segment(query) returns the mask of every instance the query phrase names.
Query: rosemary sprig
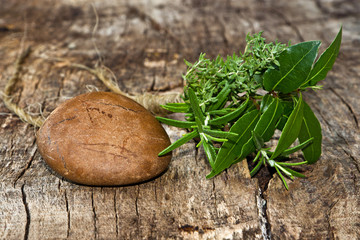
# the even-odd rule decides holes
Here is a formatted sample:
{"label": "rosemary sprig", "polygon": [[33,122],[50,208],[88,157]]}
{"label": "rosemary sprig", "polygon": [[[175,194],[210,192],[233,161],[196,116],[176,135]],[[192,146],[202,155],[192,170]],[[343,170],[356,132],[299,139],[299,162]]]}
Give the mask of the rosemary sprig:
{"label": "rosemary sprig", "polygon": [[[257,164],[251,172],[251,176],[255,175],[263,165],[274,167],[287,188],[286,178],[305,177],[288,167],[315,163],[321,155],[321,126],[315,115],[303,99],[301,92],[310,89],[320,89],[316,84],[325,78],[327,73],[332,67],[339,52],[341,41],[342,27],[339,32],[333,42],[317,60],[317,55],[321,41],[312,41],[300,43],[292,46],[279,43],[266,43],[261,32],[254,35],[247,35],[246,40],[247,44],[244,52],[238,55],[228,56],[225,60],[219,56],[215,60],[207,59],[205,54],[200,54],[198,61],[193,64],[185,61],[188,71],[183,77],[186,82],[183,95],[184,103],[172,103],[162,106],[169,111],[185,113],[186,121],[178,121],[160,117],[156,119],[166,124],[188,129],[189,133],[162,151],[159,155],[164,155],[194,138],[200,138],[197,148],[202,145],[212,168],[207,178],[213,177],[232,165],[244,159],[250,154],[255,152],[256,156],[254,160]],[[267,144],[277,128],[282,132],[274,152],[269,151]],[[284,161],[291,154],[302,149],[305,161],[297,163],[291,163]],[[298,139],[300,145],[289,148]]]}

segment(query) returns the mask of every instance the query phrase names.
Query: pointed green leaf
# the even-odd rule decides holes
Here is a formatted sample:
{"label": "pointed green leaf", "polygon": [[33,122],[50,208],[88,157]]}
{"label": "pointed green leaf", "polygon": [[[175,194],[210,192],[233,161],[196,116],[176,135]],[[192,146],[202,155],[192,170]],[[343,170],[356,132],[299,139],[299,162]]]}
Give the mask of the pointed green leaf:
{"label": "pointed green leaf", "polygon": [[215,161],[214,169],[206,178],[210,178],[218,174],[222,171],[231,166],[234,161],[240,154],[243,146],[251,137],[251,132],[254,128],[258,120],[259,116],[259,110],[254,110],[239,118],[237,121],[230,129],[230,132],[233,132],[239,134],[238,138],[237,138],[236,142],[228,141],[224,143],[220,149]]}
{"label": "pointed green leaf", "polygon": [[294,103],[289,101],[282,101],[281,104],[283,107],[283,112],[282,116],[277,125],[276,128],[282,131],[288,119],[294,108]]}
{"label": "pointed green leaf", "polygon": [[289,168],[282,167],[284,168],[290,173],[294,176],[297,177],[301,178],[305,178],[305,175],[302,174]]}
{"label": "pointed green leaf", "polygon": [[[276,126],[276,124],[282,113],[283,109],[278,98],[273,98],[272,102],[271,103],[267,108],[266,110],[261,116],[255,127],[254,132],[256,132],[263,140],[265,142],[269,141],[272,136],[273,136]],[[241,161],[244,158],[251,153],[256,150],[256,149],[253,138],[252,137],[243,147],[241,153],[238,158],[234,163]]]}
{"label": "pointed green leaf", "polygon": [[241,106],[234,111],[227,114],[223,116],[215,118],[215,119],[209,121],[209,124],[212,125],[220,125],[228,123],[233,120],[235,119],[246,109],[249,99],[247,99]]}
{"label": "pointed green leaf", "polygon": [[194,65],[193,64],[184,59],[184,63],[190,68]]}
{"label": "pointed green leaf", "polygon": [[[293,178],[292,174],[288,171],[286,167],[280,166],[282,165],[277,164],[277,162],[274,162],[276,167],[280,169],[284,173],[293,179]],[[273,161],[272,159],[271,161]]]}
{"label": "pointed green leaf", "polygon": [[272,102],[274,99],[270,94],[266,94],[263,98],[260,104],[260,109],[262,113],[266,111],[266,110]]}
{"label": "pointed green leaf", "polygon": [[[284,151],[284,152],[280,154],[280,156],[285,157],[289,156],[289,155],[298,151],[306,147],[311,144],[312,144],[312,142],[314,138],[313,137],[309,139],[308,139],[300,144],[294,147],[288,149]],[[299,135],[300,137],[300,132]]]}
{"label": "pointed green leaf", "polygon": [[288,186],[285,179],[279,170],[277,166],[275,166],[275,168],[283,183],[286,189],[288,190]]}
{"label": "pointed green leaf", "polygon": [[204,115],[201,109],[200,109],[198,100],[193,89],[191,88],[188,89],[188,90],[190,102],[191,107],[193,112],[196,118],[197,117],[200,121],[202,123],[204,123],[205,119]]}
{"label": "pointed green leaf", "polygon": [[304,106],[301,93],[300,92],[300,96],[296,105],[284,127],[279,140],[276,148],[273,154],[272,153],[271,159],[275,159],[278,156],[283,152],[295,141],[299,134],[303,120],[303,110]]}
{"label": "pointed green leaf", "polygon": [[233,139],[238,137],[238,134],[233,132],[229,132],[214,130],[207,129],[203,129],[203,132],[210,135],[214,137],[224,138],[228,138]]}
{"label": "pointed green leaf", "polygon": [[266,91],[270,91],[274,90],[286,93],[292,92],[302,85],[306,80],[315,59],[321,42],[319,41],[310,41],[308,42],[303,42],[292,46],[283,51],[280,55],[278,60],[280,64],[279,69],[268,69],[264,74],[263,84]]}
{"label": "pointed green leaf", "polygon": [[[215,141],[216,142],[225,142],[229,140],[225,138],[220,138],[214,137],[210,135],[205,133],[201,133],[201,135],[203,135],[206,139],[207,142]],[[212,141],[209,141],[210,140]]]}
{"label": "pointed green leaf", "polygon": [[252,138],[254,142],[256,149],[256,150],[260,151],[264,144],[264,140],[260,134],[255,131],[252,131]]}
{"label": "pointed green leaf", "polygon": [[189,111],[189,106],[185,103],[168,103],[165,105],[161,105],[162,109],[163,107],[164,109],[172,112],[185,113]]}
{"label": "pointed green leaf", "polygon": [[331,70],[334,63],[339,53],[341,43],[342,33],[342,26],[334,40],[328,48],[323,53],[315,64],[313,69],[311,71],[306,82],[306,83],[310,83],[311,86],[316,85],[316,83],[324,79],[329,71]]}
{"label": "pointed green leaf", "polygon": [[263,157],[262,157],[254,168],[250,173],[251,177],[253,177],[260,169],[264,162],[263,159]]}
{"label": "pointed green leaf", "polygon": [[197,128],[200,134],[201,133],[203,132],[203,122],[201,122],[197,116],[195,116],[195,120],[197,127]]}
{"label": "pointed green leaf", "polygon": [[286,174],[290,176],[300,177],[301,178],[305,178],[305,176],[304,175],[289,168],[281,166],[278,163],[277,167],[278,167]]}
{"label": "pointed green leaf", "polygon": [[315,163],[319,158],[321,154],[321,147],[322,139],[321,126],[318,120],[313,112],[309,106],[304,101],[304,107],[303,120],[300,132],[298,137],[300,143],[304,143],[307,139],[312,138],[313,138],[313,142],[304,148],[302,149],[304,156],[305,160],[307,160],[309,164]]}
{"label": "pointed green leaf", "polygon": [[225,81],[226,85],[224,87],[217,96],[217,98],[216,96],[217,102],[209,107],[209,111],[218,109],[222,107],[224,105],[228,98],[228,96],[231,91],[230,87],[227,81]]}
{"label": "pointed green leaf", "polygon": [[278,165],[285,166],[297,166],[305,164],[307,164],[307,161],[302,161],[304,162],[294,162],[296,163],[288,162],[277,162]]}
{"label": "pointed green leaf", "polygon": [[265,111],[261,116],[255,128],[255,132],[257,133],[263,138],[264,142],[266,142],[270,140],[270,139],[274,134],[276,124],[279,118],[280,118],[283,111],[283,107],[280,103],[279,99],[271,97],[273,100],[269,106],[267,107]]}
{"label": "pointed green leaf", "polygon": [[214,163],[216,156],[216,154],[214,146],[212,144],[204,143],[203,146],[205,154],[206,152],[207,158],[212,168],[214,167]]}
{"label": "pointed green leaf", "polygon": [[177,148],[186,143],[192,139],[200,135],[198,133],[197,131],[193,131],[193,132],[188,133],[183,136],[183,137],[179,139],[175,142],[173,143],[158,154],[158,156],[162,156]]}
{"label": "pointed green leaf", "polygon": [[157,116],[156,119],[159,121],[168,125],[177,127],[182,128],[188,128],[188,129],[193,127],[196,123],[192,121],[183,121],[171,119],[166,118]]}
{"label": "pointed green leaf", "polygon": [[231,108],[223,108],[225,109],[214,110],[207,112],[211,115],[225,115],[232,112],[236,110],[237,109]]}

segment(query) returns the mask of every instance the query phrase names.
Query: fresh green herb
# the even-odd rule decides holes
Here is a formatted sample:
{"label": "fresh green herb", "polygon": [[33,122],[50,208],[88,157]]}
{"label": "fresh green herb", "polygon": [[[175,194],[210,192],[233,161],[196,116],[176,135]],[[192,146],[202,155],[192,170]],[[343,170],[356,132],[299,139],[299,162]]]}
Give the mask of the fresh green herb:
{"label": "fresh green herb", "polygon": [[[196,147],[203,146],[212,169],[207,178],[214,177],[233,164],[243,160],[251,153],[255,153],[254,161],[256,165],[250,174],[254,176],[262,166],[274,167],[287,189],[286,178],[303,177],[305,176],[288,167],[315,163],[321,155],[321,127],[319,122],[309,106],[303,99],[301,92],[310,89],[319,89],[318,82],[324,79],[334,63],[339,52],[341,41],[342,27],[333,42],[317,60],[317,56],[321,41],[309,41],[290,46],[278,42],[266,43],[261,32],[254,35],[247,35],[246,40],[247,44],[244,52],[238,55],[228,56],[225,60],[219,56],[213,60],[205,58],[205,54],[200,54],[198,61],[193,64],[185,61],[188,71],[183,77],[186,82],[183,95],[184,103],[170,103],[162,107],[170,111],[184,113],[187,120],[181,121],[158,117],[157,119],[165,124],[188,129],[188,133],[160,153],[159,156],[164,155],[194,138],[201,139]],[[300,162],[287,162],[289,155],[302,149],[305,161]],[[279,140],[272,153],[267,145],[277,129],[281,131]],[[299,145],[291,147],[298,139]]]}

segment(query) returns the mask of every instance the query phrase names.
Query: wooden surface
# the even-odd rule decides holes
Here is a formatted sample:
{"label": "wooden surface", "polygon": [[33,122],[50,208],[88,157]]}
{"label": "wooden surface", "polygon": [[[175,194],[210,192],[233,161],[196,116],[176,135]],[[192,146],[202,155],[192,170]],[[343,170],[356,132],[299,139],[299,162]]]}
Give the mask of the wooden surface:
{"label": "wooden surface", "polygon": [[[343,0],[269,1],[200,1],[196,0],[116,1],[85,0],[79,1],[20,0],[16,1],[0,0],[0,84],[1,90],[14,71],[14,63],[22,48],[32,46],[32,53],[24,64],[21,75],[22,82],[17,84],[13,100],[30,112],[39,113],[40,109],[45,117],[59,104],[69,98],[88,91],[87,84],[102,90],[107,90],[95,77],[83,71],[69,68],[46,59],[58,57],[93,67],[99,60],[99,53],[104,64],[112,70],[123,90],[130,93],[180,91],[182,83],[181,76],[186,70],[183,59],[194,61],[202,51],[213,57],[220,53],[224,56],[243,49],[246,33],[264,31],[264,36],[269,40],[291,41],[295,43],[306,40],[322,40],[323,46],[328,46],[342,23],[344,28],[341,52],[321,91],[305,93],[305,98],[314,110],[323,127],[323,155],[317,164],[301,168],[308,178],[289,181],[289,191],[285,190],[277,176],[263,170],[260,178],[250,178],[246,160],[211,180],[204,179],[210,168],[205,159],[203,149],[197,150],[193,141],[176,150],[168,170],[159,178],[139,185],[120,187],[92,187],[76,185],[57,177],[45,164],[37,150],[35,128],[19,120],[0,103],[0,239],[276,239],[360,239],[360,202],[359,198],[360,176],[359,102],[360,88],[360,1]],[[173,142],[185,132],[178,129],[166,127]],[[98,12],[99,23],[93,35],[96,19],[91,2]]]}

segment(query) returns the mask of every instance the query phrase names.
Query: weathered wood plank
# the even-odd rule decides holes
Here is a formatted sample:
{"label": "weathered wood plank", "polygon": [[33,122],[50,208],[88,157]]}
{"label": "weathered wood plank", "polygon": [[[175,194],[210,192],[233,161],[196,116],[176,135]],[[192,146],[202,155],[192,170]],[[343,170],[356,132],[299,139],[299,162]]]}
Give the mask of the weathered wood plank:
{"label": "weathered wood plank", "polygon": [[[123,91],[132,93],[179,90],[182,84],[181,75],[186,69],[182,59],[195,60],[201,51],[211,56],[231,54],[243,49],[246,33],[264,30],[264,36],[270,40],[278,39],[285,42],[291,39],[293,43],[305,40],[318,39],[324,41],[322,49],[330,43],[342,22],[344,27],[343,42],[339,59],[325,82],[323,91],[305,93],[305,98],[320,119],[324,136],[323,153],[320,162],[302,169],[307,178],[289,182],[290,191],[285,191],[279,178],[263,170],[269,181],[259,178],[250,179],[246,162],[232,167],[216,178],[209,180],[204,179],[210,169],[202,150],[196,150],[194,141],[175,151],[168,171],[158,178],[139,185],[120,187],[92,187],[76,185],[57,177],[45,164],[36,149],[35,129],[12,115],[0,102],[0,239],[254,239],[318,239],[357,239],[360,235],[358,224],[360,220],[359,199],[360,172],[359,127],[360,108],[358,104],[360,62],[359,43],[360,35],[359,18],[360,4],[356,1],[206,1],[139,1],[69,1],[49,2],[44,0],[22,1],[0,1],[0,88],[2,89],[14,70],[13,64],[22,46],[21,42],[25,32],[24,46],[32,45],[32,53],[23,66],[20,83],[16,86],[13,100],[23,107],[31,106],[30,111],[41,112],[46,116],[66,99],[88,91],[86,86],[91,85],[101,90],[107,89],[90,74],[46,59],[57,57],[92,66],[101,60],[114,74]],[[175,128],[166,127],[173,142],[185,132]],[[96,18],[91,2],[98,11],[99,25],[93,35]],[[268,203],[262,206],[264,198]],[[260,185],[264,192],[260,194]]]}

